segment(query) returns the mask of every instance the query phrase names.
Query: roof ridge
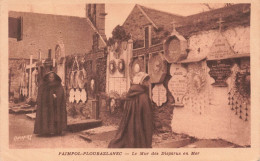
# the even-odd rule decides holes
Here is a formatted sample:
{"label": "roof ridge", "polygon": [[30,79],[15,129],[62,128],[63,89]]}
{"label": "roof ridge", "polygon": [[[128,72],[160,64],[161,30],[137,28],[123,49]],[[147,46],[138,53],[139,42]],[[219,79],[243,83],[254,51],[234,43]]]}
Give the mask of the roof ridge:
{"label": "roof ridge", "polygon": [[100,33],[99,32],[99,31],[94,25],[91,20],[87,17],[86,18],[87,22],[88,22],[93,30],[98,34],[105,46],[107,45],[104,39]]}
{"label": "roof ridge", "polygon": [[92,29],[96,32],[97,32],[97,33],[101,39],[101,40],[104,44],[106,47],[106,42],[102,36],[99,32],[98,30],[93,24],[88,17],[81,17],[73,16],[65,15],[61,15],[46,13],[29,12],[20,11],[8,11],[8,13],[10,12],[17,13],[32,14],[37,14],[49,16],[65,17],[74,18],[80,19],[85,20],[83,19],[87,20],[88,23]]}
{"label": "roof ridge", "polygon": [[164,11],[155,9],[153,8],[148,7],[138,4],[136,4],[143,8],[145,8],[149,10],[153,10],[159,12],[163,12],[161,13],[167,14],[173,16],[185,17],[187,16],[184,16],[177,14]]}
{"label": "roof ridge", "polygon": [[226,6],[214,9],[206,11],[201,12],[194,14],[186,16],[185,18],[190,18],[188,17],[196,16],[202,14],[210,13],[213,12],[217,12],[224,9],[228,10],[229,9],[242,5],[249,5],[251,4],[244,3],[240,3],[238,4],[234,4],[230,6]]}
{"label": "roof ridge", "polygon": [[81,19],[85,19],[86,17],[73,16],[69,15],[63,15],[57,14],[45,13],[33,12],[19,11],[9,10],[8,13],[10,12],[17,13],[32,14],[38,14],[52,16],[65,17],[69,17]]}

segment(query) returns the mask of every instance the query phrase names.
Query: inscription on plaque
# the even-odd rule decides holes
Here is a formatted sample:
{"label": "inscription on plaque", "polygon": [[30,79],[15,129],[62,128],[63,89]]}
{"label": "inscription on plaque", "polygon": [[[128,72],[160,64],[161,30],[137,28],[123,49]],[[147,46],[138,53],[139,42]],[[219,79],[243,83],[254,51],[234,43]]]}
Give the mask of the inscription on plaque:
{"label": "inscription on plaque", "polygon": [[216,81],[211,85],[219,87],[224,87],[228,86],[226,82],[225,82],[227,78],[231,75],[232,72],[231,71],[232,64],[231,60],[220,60],[216,61],[208,61],[207,63],[210,69],[211,70],[209,72],[210,76]]}
{"label": "inscription on plaque", "polygon": [[215,40],[210,50],[210,52],[208,58],[210,60],[215,60],[229,58],[233,56],[231,55],[235,55],[234,51],[233,51],[228,42],[226,38],[221,34],[215,39]]}
{"label": "inscription on plaque", "polygon": [[154,88],[152,90],[152,98],[153,102],[155,102],[157,106],[163,106],[161,105],[167,101],[167,92],[163,84],[156,84]]}
{"label": "inscription on plaque", "polygon": [[126,78],[110,78],[109,81],[109,92],[116,92],[121,95],[122,94],[127,92]]}
{"label": "inscription on plaque", "polygon": [[172,77],[169,82],[168,85],[168,87],[170,91],[174,98],[175,102],[174,106],[184,106],[183,103],[183,99],[187,92],[187,70],[179,64],[172,64],[170,70],[170,74],[171,72]]}

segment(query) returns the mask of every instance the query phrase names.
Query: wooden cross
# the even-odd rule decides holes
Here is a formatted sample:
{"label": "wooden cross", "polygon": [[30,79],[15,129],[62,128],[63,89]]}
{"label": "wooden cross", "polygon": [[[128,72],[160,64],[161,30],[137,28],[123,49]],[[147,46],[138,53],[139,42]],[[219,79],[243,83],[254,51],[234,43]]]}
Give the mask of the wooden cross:
{"label": "wooden cross", "polygon": [[163,51],[163,45],[162,43],[154,45],[151,46],[151,36],[149,27],[146,27],[145,32],[145,44],[144,42],[145,46],[142,48],[134,49],[133,52],[133,57],[144,56],[149,55],[149,54],[161,51]]}
{"label": "wooden cross", "polygon": [[223,18],[219,18],[219,21],[216,22],[219,24],[219,32],[221,32],[222,27],[222,23],[225,22],[221,19]]}
{"label": "wooden cross", "polygon": [[[144,65],[146,69],[146,72],[148,72],[148,65],[147,58],[151,57],[150,56],[150,54],[158,52],[163,51],[163,43],[158,44],[154,45],[151,46],[151,39],[150,26],[147,26],[145,29],[145,41],[144,39],[145,43],[143,44],[145,44],[143,48],[134,49],[133,52],[133,57],[143,56],[144,58]],[[151,87],[149,87],[149,96],[151,99]]]}

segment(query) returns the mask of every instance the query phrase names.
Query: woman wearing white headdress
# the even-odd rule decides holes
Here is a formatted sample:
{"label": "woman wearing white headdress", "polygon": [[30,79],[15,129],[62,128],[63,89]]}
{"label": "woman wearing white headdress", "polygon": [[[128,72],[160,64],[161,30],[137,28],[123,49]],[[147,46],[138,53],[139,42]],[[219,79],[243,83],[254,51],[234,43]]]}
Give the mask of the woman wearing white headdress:
{"label": "woman wearing white headdress", "polygon": [[152,135],[153,131],[152,116],[151,102],[148,95],[150,82],[149,81],[150,78],[149,75],[143,72],[139,72],[133,79],[133,83],[128,92],[124,107],[124,111],[122,119],[120,123],[119,128],[114,139],[109,143],[109,148],[151,148],[152,142]]}

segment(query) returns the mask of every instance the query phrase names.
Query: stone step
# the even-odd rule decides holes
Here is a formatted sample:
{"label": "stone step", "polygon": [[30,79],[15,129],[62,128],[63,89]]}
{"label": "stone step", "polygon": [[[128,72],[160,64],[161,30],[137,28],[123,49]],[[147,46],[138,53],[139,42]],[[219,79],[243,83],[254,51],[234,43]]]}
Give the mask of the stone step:
{"label": "stone step", "polygon": [[94,128],[82,131],[81,133],[84,134],[93,135],[102,133],[106,132],[115,131],[118,129],[118,126],[102,126],[100,127]]}
{"label": "stone step", "polygon": [[72,132],[76,132],[80,131],[94,128],[98,127],[102,125],[102,120],[88,119],[84,120],[79,120],[75,122],[69,122],[67,126],[67,129]]}
{"label": "stone step", "polygon": [[152,147],[159,148],[179,148],[184,147],[193,143],[195,141],[191,139],[182,139],[184,140],[173,141],[167,142],[156,144]]}
{"label": "stone step", "polygon": [[30,107],[28,108],[9,108],[9,113],[12,114],[27,114],[32,113],[36,111],[36,108],[34,107]]}
{"label": "stone step", "polygon": [[189,145],[183,147],[186,148],[233,148],[240,147],[240,146],[223,140],[219,139],[200,139],[202,140],[197,140],[197,141]]}

